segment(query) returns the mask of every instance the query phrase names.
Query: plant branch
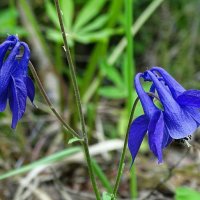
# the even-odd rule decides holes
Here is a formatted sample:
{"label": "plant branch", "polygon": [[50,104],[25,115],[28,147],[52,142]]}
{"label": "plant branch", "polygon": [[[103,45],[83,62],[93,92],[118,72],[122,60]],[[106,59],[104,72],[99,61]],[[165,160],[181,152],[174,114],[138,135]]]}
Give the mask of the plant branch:
{"label": "plant branch", "polygon": [[43,87],[38,75],[37,74],[37,73],[32,63],[29,60],[29,67],[33,75],[33,76],[37,83],[40,91],[44,98],[46,102],[50,108],[57,118],[61,123],[64,127],[65,129],[66,127],[67,131],[75,137],[81,138],[80,137],[80,135],[75,132],[64,120],[54,107],[47,95]]}
{"label": "plant branch", "polygon": [[83,138],[85,133],[86,135],[85,122],[83,113],[82,108],[80,97],[80,95],[76,78],[76,74],[74,64],[71,56],[70,51],[67,40],[67,35],[65,31],[63,22],[62,17],[61,9],[60,8],[59,1],[57,0],[55,0],[55,4],[59,20],[61,30],[64,43],[64,49],[67,59],[69,66],[70,74],[72,81],[77,106],[79,115],[81,122],[81,124],[83,132]]}
{"label": "plant branch", "polygon": [[[117,176],[115,184],[112,195],[112,200],[114,200],[116,198],[117,192],[119,185],[121,177],[123,172],[124,166],[125,155],[128,141],[128,137],[129,131],[133,117],[137,104],[139,100],[139,97],[137,97],[133,104],[129,120],[127,129],[125,139],[123,148],[122,153],[120,160]],[[148,95],[158,100],[159,101],[160,101],[159,97],[155,94],[151,92],[147,92]]]}
{"label": "plant branch", "polygon": [[84,116],[83,114],[81,102],[79,90],[76,77],[75,69],[70,52],[69,46],[68,45],[66,33],[64,27],[63,21],[62,19],[62,15],[60,7],[59,2],[58,0],[54,0],[59,21],[62,35],[64,43],[64,48],[69,66],[70,74],[75,95],[75,98],[77,106],[80,119],[81,123],[82,132],[84,141],[82,143],[86,159],[89,173],[92,184],[96,197],[97,200],[99,200],[101,199],[99,191],[97,186],[93,169],[90,155],[89,151],[88,138],[86,132]]}
{"label": "plant branch", "polygon": [[127,129],[125,139],[123,148],[122,153],[120,160],[119,165],[117,176],[115,184],[112,195],[112,200],[114,200],[116,198],[117,192],[119,185],[121,177],[123,172],[124,166],[125,155],[128,141],[129,130],[131,125],[132,120],[137,104],[139,100],[139,98],[138,96],[134,102],[131,112],[129,120]]}

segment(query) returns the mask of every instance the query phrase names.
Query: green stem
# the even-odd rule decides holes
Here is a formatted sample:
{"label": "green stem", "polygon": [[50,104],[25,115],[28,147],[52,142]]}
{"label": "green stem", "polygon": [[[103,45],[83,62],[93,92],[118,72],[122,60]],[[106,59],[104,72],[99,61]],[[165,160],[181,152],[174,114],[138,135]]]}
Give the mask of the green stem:
{"label": "green stem", "polygon": [[73,63],[70,51],[67,40],[67,35],[65,31],[63,22],[62,17],[62,15],[60,7],[58,0],[55,0],[55,3],[58,16],[61,30],[64,43],[64,50],[66,54],[67,60],[69,65],[70,75],[72,80],[72,84],[74,89],[75,97],[78,110],[79,115],[81,122],[81,124],[83,132],[83,137],[86,132],[85,127],[85,123],[83,114],[82,109],[80,97],[78,86],[76,78],[75,68]]}
{"label": "green stem", "polygon": [[[130,112],[133,100],[133,91],[132,87],[133,79],[135,73],[134,56],[134,42],[133,37],[131,32],[131,28],[133,19],[133,0],[126,0],[124,1],[125,9],[124,15],[125,17],[125,30],[127,43],[126,50],[125,58],[126,60],[126,66],[125,64],[126,70],[126,87],[128,91],[128,96],[126,104],[127,115],[127,117]],[[131,196],[133,199],[136,198],[137,194],[137,180],[136,175],[135,168],[134,166],[130,174],[130,180]]]}
{"label": "green stem", "polygon": [[127,82],[126,80],[128,92],[127,105],[127,109],[128,113],[130,112],[132,104],[131,106],[131,104],[133,101],[133,93],[132,89],[133,77],[135,72],[134,68],[134,64],[133,59],[134,61],[133,44],[133,37],[131,31],[132,22],[133,14],[133,5],[132,0],[125,0],[125,14],[124,12],[125,18],[125,29],[127,44],[125,60],[126,58],[126,76]]}
{"label": "green stem", "polygon": [[[164,0],[153,0],[155,1],[151,1],[151,3],[149,5],[143,12],[135,22],[132,27],[132,36],[134,37],[145,23],[151,16],[155,11],[161,4]],[[113,51],[109,57],[108,58],[108,62],[110,65],[114,65],[117,60],[123,52],[127,44],[127,42],[126,38],[122,38],[120,42],[116,45]]]}
{"label": "green stem", "polygon": [[40,91],[44,98],[46,102],[50,108],[57,118],[62,124],[69,132],[70,133],[75,137],[81,138],[80,137],[68,124],[67,124],[61,116],[56,110],[48,97],[43,87],[38,75],[37,74],[37,73],[32,63],[29,60],[29,67],[33,75],[33,76],[37,83]]}
{"label": "green stem", "polygon": [[93,169],[90,155],[89,151],[88,142],[88,138],[86,133],[85,122],[81,104],[80,95],[76,77],[75,69],[70,52],[69,46],[68,45],[66,33],[64,27],[63,21],[62,19],[62,15],[60,7],[59,2],[58,0],[54,0],[59,21],[63,39],[64,43],[64,48],[68,62],[70,71],[70,75],[72,80],[73,90],[74,88],[75,98],[76,102],[81,123],[82,132],[83,136],[84,142],[82,142],[86,159],[89,173],[92,184],[96,197],[97,200],[99,200],[101,199],[99,191],[97,186]]}
{"label": "green stem", "polygon": [[114,200],[116,198],[117,192],[119,185],[121,177],[123,172],[124,166],[125,164],[124,163],[126,150],[128,141],[128,137],[129,131],[131,125],[132,119],[139,99],[138,96],[134,102],[131,112],[129,120],[127,129],[125,139],[123,148],[121,157],[120,159],[118,171],[116,180],[113,191],[112,196],[112,200]]}
{"label": "green stem", "polygon": [[87,163],[89,174],[92,184],[94,192],[95,192],[96,200],[101,200],[101,197],[97,186],[95,177],[93,168],[92,163],[92,161],[90,155],[88,146],[88,142],[87,142],[84,140],[83,144],[82,142],[83,146],[85,155]]}

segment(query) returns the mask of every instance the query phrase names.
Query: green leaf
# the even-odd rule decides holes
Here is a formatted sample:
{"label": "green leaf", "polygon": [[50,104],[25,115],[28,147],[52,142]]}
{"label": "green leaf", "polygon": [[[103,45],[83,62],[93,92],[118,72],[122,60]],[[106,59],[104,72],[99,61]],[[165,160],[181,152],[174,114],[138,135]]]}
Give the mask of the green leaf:
{"label": "green leaf", "polygon": [[72,137],[74,138],[69,139],[68,144],[71,144],[75,142],[80,142],[84,140],[76,137]]}
{"label": "green leaf", "polygon": [[[0,36],[4,38],[5,38],[5,34],[6,36],[9,32],[10,35],[14,34],[12,35],[16,35],[16,34],[20,36],[24,36],[27,35],[27,31],[21,27],[17,26],[13,26],[11,27],[7,26],[7,28],[5,25],[3,29],[0,29]],[[0,25],[1,27],[1,23]]]}
{"label": "green leaf", "polygon": [[108,63],[102,62],[100,66],[103,74],[105,76],[117,86],[119,87],[123,87],[124,83],[123,84],[123,80],[118,71],[115,67],[107,64]]}
{"label": "green leaf", "polygon": [[112,192],[112,187],[110,182],[106,175],[103,171],[102,169],[96,161],[95,159],[92,159],[92,165],[96,176],[98,177],[102,184],[107,190],[107,191]]}
{"label": "green leaf", "polygon": [[74,1],[72,0],[61,0],[61,8],[63,15],[64,23],[67,30],[68,31],[72,30],[71,29],[71,27],[73,19],[74,13]]}
{"label": "green leaf", "polygon": [[79,32],[81,34],[90,33],[88,32],[94,31],[101,28],[101,27],[105,25],[105,24],[108,20],[108,15],[100,15],[102,16],[98,17],[90,23],[82,28]]}
{"label": "green leaf", "polygon": [[46,0],[45,3],[46,11],[48,16],[54,25],[59,29],[60,27],[58,18],[55,7],[53,5],[49,0]]}
{"label": "green leaf", "polygon": [[111,200],[112,196],[113,195],[106,192],[103,192],[102,200]]}
{"label": "green leaf", "polygon": [[69,156],[81,151],[81,148],[79,147],[72,147],[65,150],[58,152],[46,157],[31,163],[27,165],[21,167],[4,173],[0,175],[0,180],[6,179],[7,178],[12,177],[16,175],[22,174],[31,170],[37,167],[50,164],[56,162],[57,162],[66,158]]}
{"label": "green leaf", "polygon": [[47,32],[46,30],[47,36],[47,38],[55,42],[62,43],[63,39],[62,41],[62,36],[59,30],[50,28],[46,28]]}
{"label": "green leaf", "polygon": [[97,0],[99,1],[90,0],[82,9],[77,17],[77,18],[74,25],[74,32],[77,32],[79,30],[93,18],[98,14],[99,14],[99,12],[106,2],[106,0]]}
{"label": "green leaf", "polygon": [[[63,42],[62,36],[59,30],[50,28],[46,28],[46,32],[47,36],[48,39],[57,43],[58,43],[62,44]],[[68,40],[69,46],[72,46],[73,44],[72,36],[70,35],[68,35]]]}
{"label": "green leaf", "polygon": [[199,200],[200,198],[200,193],[192,189],[185,187],[179,187],[181,188],[177,188],[176,191],[175,200]]}
{"label": "green leaf", "polygon": [[11,8],[7,9],[6,9],[0,12],[0,27],[4,27],[0,29],[0,36],[1,34],[4,38],[6,34],[12,34],[25,35],[27,32],[21,27],[17,26],[17,21],[18,13],[16,9]]}
{"label": "green leaf", "polygon": [[122,99],[127,97],[127,90],[123,88],[119,88],[110,86],[105,86],[107,87],[101,87],[99,90],[99,95],[100,95],[107,98],[114,99]]}
{"label": "green leaf", "polygon": [[77,33],[76,37],[75,35],[76,40],[82,43],[86,43],[85,44],[98,41],[102,41],[106,40],[112,35],[116,34],[116,31],[114,29],[106,28],[106,29],[99,31],[88,33],[82,34],[78,32]]}
{"label": "green leaf", "polygon": [[16,24],[16,22],[18,14],[16,10],[11,8],[12,9],[7,9],[3,11],[1,11],[0,16],[0,23],[1,27],[5,28],[5,26],[8,27],[10,27]]}

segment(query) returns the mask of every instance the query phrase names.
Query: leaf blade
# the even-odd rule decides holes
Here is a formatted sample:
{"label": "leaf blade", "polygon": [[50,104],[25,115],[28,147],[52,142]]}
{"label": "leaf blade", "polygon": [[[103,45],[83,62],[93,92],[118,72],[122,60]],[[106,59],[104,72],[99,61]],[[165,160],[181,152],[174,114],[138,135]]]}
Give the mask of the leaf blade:
{"label": "leaf blade", "polygon": [[73,0],[62,0],[60,4],[61,5],[61,9],[63,14],[64,23],[68,33],[68,30],[70,33],[71,28],[74,15],[74,4]]}
{"label": "leaf blade", "polygon": [[82,9],[77,17],[77,18],[74,25],[74,31],[76,32],[93,18],[97,15],[106,2],[106,0],[97,0],[99,1],[90,0]]}

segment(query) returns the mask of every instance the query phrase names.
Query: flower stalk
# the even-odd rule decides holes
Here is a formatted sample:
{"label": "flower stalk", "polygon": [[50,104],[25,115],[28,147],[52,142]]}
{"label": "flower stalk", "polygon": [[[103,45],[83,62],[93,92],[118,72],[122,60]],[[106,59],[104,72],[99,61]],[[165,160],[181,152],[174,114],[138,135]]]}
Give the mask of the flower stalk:
{"label": "flower stalk", "polygon": [[128,139],[129,132],[131,124],[134,114],[137,104],[139,100],[139,97],[137,97],[132,107],[131,113],[129,119],[128,125],[126,133],[123,147],[122,154],[120,159],[118,171],[116,180],[113,191],[111,200],[115,200],[116,198],[117,193],[121,178],[121,177],[123,173],[125,163],[124,165],[124,163],[126,151],[127,147]]}
{"label": "flower stalk", "polygon": [[64,43],[64,49],[67,59],[69,66],[70,74],[74,91],[75,95],[75,98],[79,115],[81,123],[82,134],[83,140],[82,144],[84,151],[87,163],[89,173],[92,184],[96,197],[97,200],[99,200],[101,199],[99,191],[97,186],[93,169],[90,155],[89,150],[88,139],[85,126],[84,114],[83,114],[80,96],[79,90],[77,82],[74,64],[72,60],[71,54],[70,51],[67,40],[67,34],[66,34],[62,18],[62,14],[58,0],[54,0],[58,17],[60,25],[62,35]]}
{"label": "flower stalk", "polygon": [[57,111],[51,102],[45,91],[43,86],[38,75],[37,74],[37,73],[32,63],[29,60],[29,69],[30,69],[33,76],[38,85],[39,89],[45,100],[48,105],[57,118],[61,123],[66,130],[75,137],[79,138],[79,139],[81,138],[80,135],[75,132],[65,121],[62,117]]}
{"label": "flower stalk", "polygon": [[[118,188],[120,183],[121,177],[122,176],[125,164],[124,162],[125,158],[126,151],[128,142],[128,138],[131,125],[134,114],[137,104],[139,100],[139,97],[137,97],[134,102],[132,108],[131,113],[129,119],[128,125],[125,137],[123,148],[120,160],[119,165],[117,176],[114,187],[112,194],[112,196],[111,200],[115,200],[117,195]],[[150,92],[147,92],[148,96],[152,97],[158,100],[160,99],[154,94]]]}

